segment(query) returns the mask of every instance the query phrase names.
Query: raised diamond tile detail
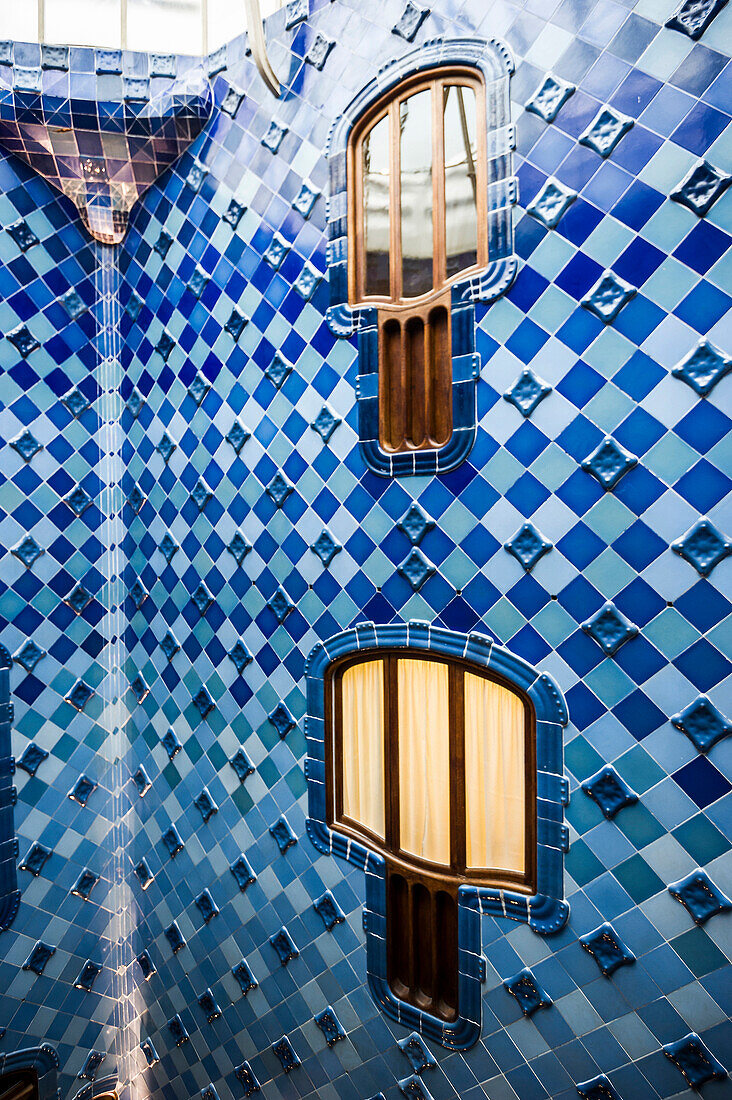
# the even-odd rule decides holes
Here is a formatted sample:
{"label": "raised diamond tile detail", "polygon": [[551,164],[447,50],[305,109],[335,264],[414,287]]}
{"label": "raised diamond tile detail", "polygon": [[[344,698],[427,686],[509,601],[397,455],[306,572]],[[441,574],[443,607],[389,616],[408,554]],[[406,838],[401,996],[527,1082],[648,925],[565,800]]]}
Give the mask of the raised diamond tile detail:
{"label": "raised diamond tile detail", "polygon": [[550,1007],[553,1003],[552,999],[545,992],[530,969],[524,968],[511,978],[504,980],[503,984],[505,989],[515,997],[524,1016],[529,1018],[537,1009]]}
{"label": "raised diamond tile detail", "polygon": [[269,937],[269,942],[276,952],[280,960],[281,965],[285,966],[293,959],[299,957],[299,952],[292,938],[284,925],[278,932]]}
{"label": "raised diamond tile detail", "polygon": [[221,103],[221,110],[226,113],[235,118],[244,99],[244,93],[239,91],[233,87],[229,87]]}
{"label": "raised diamond tile detail", "polygon": [[252,549],[251,545],[240,531],[236,531],[226,549],[232,554],[238,566],[241,566],[245,557]]}
{"label": "raised diamond tile detail", "polygon": [[635,124],[633,119],[613,110],[607,106],[603,106],[598,113],[593,121],[580,137],[578,141],[592,149],[604,158],[610,155],[624,135]]}
{"label": "raised diamond tile detail", "polygon": [[289,244],[279,233],[275,232],[273,238],[268,247],[263,254],[263,258],[274,270],[278,270],[290,248]]}
{"label": "raised diamond tile detail", "polygon": [[166,363],[175,345],[175,341],[171,335],[167,332],[163,331],[154,350],[160,355],[164,362]]}
{"label": "raised diamond tile detail", "polygon": [[541,222],[547,229],[554,229],[566,211],[577,197],[577,193],[550,176],[537,195],[527,207],[527,212]]}
{"label": "raised diamond tile detail", "polygon": [[708,753],[719,741],[732,734],[732,723],[705,695],[699,695],[692,703],[671,718],[672,724],[690,739],[698,751]]}
{"label": "raised diamond tile detail", "polygon": [[241,782],[244,782],[250,775],[254,773],[255,769],[244,749],[240,747],[236,752],[229,762]]}
{"label": "raised diamond tile detail", "polygon": [[21,870],[27,871],[35,877],[39,876],[48,860],[53,854],[50,849],[38,842],[32,845],[24,859],[19,865]]}
{"label": "raised diamond tile detail", "polygon": [[330,932],[336,925],[345,921],[345,914],[330,891],[326,891],[322,896],[313,903],[313,908],[319,915],[323,921],[326,930]]}
{"label": "raised diamond tile detail", "polygon": [[226,437],[227,442],[232,446],[237,455],[239,454],[242,448],[251,435],[248,429],[237,419],[235,419]]}
{"label": "raised diamond tile detail", "polygon": [[170,533],[166,532],[161,541],[159,549],[160,549],[167,562],[169,563],[176,552],[180,549],[179,544],[175,541]]}
{"label": "raised diamond tile detail", "polygon": [[92,689],[82,680],[79,680],[66,696],[66,700],[79,711],[82,712],[94,693]]}
{"label": "raised diamond tile detail", "polygon": [[392,29],[392,32],[410,42],[414,40],[421,26],[430,14],[430,9],[420,7],[411,0],[408,0],[405,8],[400,18]]}
{"label": "raised diamond tile detail", "polygon": [[200,912],[205,923],[209,923],[220,911],[208,889],[204,889],[194,900],[196,905]]}
{"label": "raised diamond tile detail", "polygon": [[278,471],[266,488],[266,491],[274,503],[277,508],[282,508],[287,498],[294,489],[293,484],[285,477],[281,471]]}
{"label": "raised diamond tile detail", "polygon": [[45,551],[36,541],[32,536],[26,535],[12,550],[13,555],[19,559],[27,569],[30,569],[35,562]]}
{"label": "raised diamond tile detail", "polygon": [[234,307],[223,329],[230,335],[236,343],[249,322],[249,318]]}
{"label": "raised diamond tile detail", "polygon": [[173,660],[174,656],[180,651],[180,645],[171,630],[166,632],[160,643],[160,647],[169,662]]}
{"label": "raised diamond tile detail", "polygon": [[286,818],[282,816],[269,828],[269,832],[274,838],[278,846],[281,853],[287,852],[288,848],[297,843],[297,838]]}
{"label": "raised diamond tile detail", "polygon": [[717,914],[732,910],[732,903],[729,898],[724,895],[703,870],[698,869],[683,879],[669,885],[668,890],[687,910],[696,924],[701,925]]}
{"label": "raised diamond tile detail", "polygon": [[171,858],[174,858],[179,852],[183,850],[184,845],[179,833],[175,826],[171,825],[162,835],[161,839]]}
{"label": "raised diamond tile detail", "polygon": [[273,383],[277,389],[280,389],[293,368],[291,363],[286,360],[282,354],[278,351],[271,362],[264,371],[265,376]]}
{"label": "raised diamond tile detail", "polygon": [[581,303],[583,307],[595,315],[605,324],[611,324],[631,298],[637,293],[637,289],[611,271],[606,270]]}
{"label": "raised diamond tile detail", "polygon": [[226,221],[231,226],[236,229],[246,209],[246,206],[232,198],[226,211],[222,216],[222,220]]}
{"label": "raised diamond tile detail", "polygon": [[210,383],[199,370],[190,384],[187,391],[197,406],[201,405],[210,388]]}
{"label": "raised diamond tile detail", "polygon": [[282,587],[278,587],[272,598],[268,601],[268,605],[275,615],[279,623],[283,623],[288,614],[294,609],[294,604]]}
{"label": "raised diamond tile detail", "polygon": [[281,701],[274,710],[269,715],[269,720],[276,730],[280,738],[284,739],[287,735],[296,725],[296,721],[287,706]]}
{"label": "raised diamond tile detail", "polygon": [[203,478],[199,478],[190,495],[193,501],[201,512],[206,508],[213,495],[213,490],[207,484]]}
{"label": "raised diamond tile detail", "polygon": [[61,398],[62,400],[73,417],[77,418],[90,407],[90,403],[84,394],[78,388],[74,388]]}
{"label": "raised diamond tile detail", "polygon": [[28,429],[26,429],[18,436],[9,443],[23,459],[27,464],[43,447]]}
{"label": "raised diamond tile detail", "polygon": [[132,599],[136,607],[139,609],[147,598],[149,594],[147,590],[140,579],[141,578],[136,578],[130,587],[129,592]]}
{"label": "raised diamond tile detail", "polygon": [[17,766],[21,768],[30,775],[35,775],[39,767],[48,757],[49,753],[31,741],[26,747],[22,755],[17,761]]}
{"label": "raised diamond tile detail", "polygon": [[399,566],[398,571],[404,576],[415,592],[419,591],[424,584],[436,571],[435,567],[417,547],[413,547],[406,559]]}
{"label": "raised diamond tile detail", "polygon": [[327,1044],[330,1047],[334,1046],[336,1042],[346,1039],[346,1033],[331,1006],[328,1007],[314,1016],[314,1021],[323,1034]]}
{"label": "raised diamond tile detail", "polygon": [[712,391],[719,381],[727,375],[732,369],[732,359],[721,352],[707,340],[702,339],[697,346],[672,369],[672,375],[688,384],[700,397],[705,397]]}
{"label": "raised diamond tile detail", "polygon": [[[208,989],[198,997],[198,1005],[206,1015],[207,1021],[210,1024],[222,1016],[221,1008],[216,1001],[212,991]],[[202,1100],[208,1092],[207,1100],[218,1100],[218,1095],[211,1085],[208,1088],[202,1091]]]}
{"label": "raised diamond tile detail", "polygon": [[40,343],[24,324],[7,333],[8,338],[20,354],[22,358],[26,358],[35,350],[40,347]]}
{"label": "raised diamond tile detail", "polygon": [[706,517],[702,517],[677,541],[671,544],[671,549],[690,563],[703,578],[710,575],[714,568],[732,552],[732,543]]}
{"label": "raised diamond tile detail", "polygon": [[214,707],[214,703],[206,687],[203,684],[192,697],[192,701],[199,713],[202,719],[205,719],[206,717]]}
{"label": "raised diamond tile detail", "polygon": [[244,670],[252,661],[252,656],[242,640],[238,640],[227,654],[231,660],[240,676]]}
{"label": "raised diamond tile detail", "polygon": [[91,506],[92,502],[91,498],[81,485],[77,485],[64,499],[65,502],[79,518],[87,508]]}
{"label": "raised diamond tile detail", "polygon": [[259,1092],[261,1088],[260,1084],[254,1073],[250,1064],[245,1061],[235,1068],[234,1073],[235,1076],[243,1088],[245,1097],[251,1097],[255,1092]]}
{"label": "raised diamond tile detail", "polygon": [[[168,1029],[177,1047],[179,1047],[189,1041],[189,1034],[180,1016],[177,1014],[167,1022]],[[169,936],[174,953],[186,944],[182,936],[179,931],[181,942],[179,946],[174,946]],[[169,929],[164,933],[168,936]]]}
{"label": "raised diamond tile detail", "polygon": [[320,272],[307,260],[293,285],[296,292],[306,301],[310,300],[322,278]]}
{"label": "raised diamond tile detail", "polygon": [[296,197],[293,201],[293,207],[305,220],[309,217],[315,203],[320,194],[320,192],[311,181],[306,179],[304,180]]}
{"label": "raised diamond tile detail", "polygon": [[311,46],[306,55],[305,60],[319,71],[323,69],[329,55],[336,43],[318,32]]}
{"label": "raised diamond tile detail", "polygon": [[689,1086],[698,1091],[704,1083],[716,1079],[723,1079],[727,1077],[727,1072],[708,1049],[696,1033],[691,1033],[675,1042],[664,1045],[662,1049],[671,1062],[679,1069]]}
{"label": "raised diamond tile detail", "polygon": [[435,1059],[419,1035],[415,1031],[408,1036],[398,1040],[398,1045],[402,1052],[408,1059],[414,1073],[421,1075],[425,1069],[435,1068],[437,1064]]}
{"label": "raised diamond tile detail", "polygon": [[59,301],[73,321],[86,311],[88,307],[84,302],[76,289],[71,288],[59,297]]}
{"label": "raised diamond tile detail", "polygon": [[56,951],[55,947],[44,943],[41,941],[37,941],[29,956],[23,964],[22,969],[25,971],[31,971],[35,973],[39,976],[43,974],[45,967]]}
{"label": "raised diamond tile detail", "polygon": [[589,934],[579,938],[582,946],[592,956],[605,977],[610,977],[620,966],[633,964],[636,960],[635,956],[623,942],[609,923],[605,923]]}
{"label": "raised diamond tile detail", "polygon": [[337,542],[327,528],[324,529],[310,548],[320,559],[324,567],[328,568],[335,555],[342,550],[342,546]]}
{"label": "raised diamond tile detail", "polygon": [[240,891],[245,892],[250,885],[257,881],[257,877],[245,856],[242,852],[235,862],[230,865],[230,870],[234,877]]}
{"label": "raised diamond tile detail", "polygon": [[606,765],[601,770],[581,784],[582,790],[596,802],[605,817],[609,820],[615,817],[622,808],[638,802],[638,796],[630,788],[611,765]]}
{"label": "raised diamond tile detail", "polygon": [[527,573],[530,573],[542,556],[551,550],[553,546],[532,523],[527,522],[522,525],[509,542],[504,544],[504,548],[515,557]]}
{"label": "raised diamond tile detail", "polygon": [[531,368],[525,368],[508,391],[504,393],[504,399],[515,406],[520,413],[528,419],[540,402],[552,391],[552,387],[535,374]]}
{"label": "raised diamond tile detail", "polygon": [[594,639],[608,657],[613,657],[624,644],[638,635],[639,630],[612,602],[607,601],[593,617],[582,623],[582,629]]}
{"label": "raised diamond tile detail", "polygon": [[684,0],[665,24],[667,28],[678,30],[695,40],[701,37],[709,25],[726,4],[728,0]]}
{"label": "raised diamond tile detail", "polygon": [[278,152],[284,138],[288,131],[288,127],[283,123],[276,120],[271,120],[262,140],[261,144],[267,148],[274,154]]}
{"label": "raised diamond tile detail", "polygon": [[174,758],[177,753],[181,751],[183,746],[173,728],[169,727],[165,733],[161,738],[161,742],[171,760]]}
{"label": "raised diamond tile detail", "polygon": [[320,434],[324,443],[328,443],[334,431],[342,422],[328,405],[324,404],[314,421],[310,424],[311,428]]}
{"label": "raised diamond tile detail", "polygon": [[288,0],[286,7],[286,20],[285,24],[287,31],[309,17],[309,0]]}
{"label": "raised diamond tile detail", "polygon": [[138,514],[146,500],[145,496],[137,484],[135,484],[131,490],[127,498],[127,503],[132,510],[134,514]]}
{"label": "raised diamond tile detail", "polygon": [[194,804],[201,814],[203,819],[204,823],[208,822],[211,817],[218,812],[218,807],[205,786],[198,796],[194,800]]}
{"label": "raised diamond tile detail", "polygon": [[606,1075],[602,1074],[588,1081],[577,1085],[577,1093],[586,1100],[620,1100],[619,1096]]}
{"label": "raised diamond tile detail", "polygon": [[[670,196],[675,201],[685,206],[700,218],[704,217],[732,182],[732,176],[715,167],[706,160],[702,160],[691,169]],[[691,0],[700,7],[699,0]]]}
{"label": "raised diamond tile detail", "polygon": [[237,980],[244,996],[250,991],[258,986],[258,983],[249,964],[243,958],[232,970],[232,974]]}
{"label": "raised diamond tile detail", "polygon": [[22,219],[8,227],[8,231],[18,247],[22,252],[26,252],[30,248],[39,243],[39,239],[24,219]]}
{"label": "raised diamond tile detail", "polygon": [[187,285],[187,289],[196,299],[200,299],[209,281],[209,277],[203,269],[197,265]]}
{"label": "raised diamond tile detail", "polygon": [[198,609],[200,614],[204,615],[209,606],[214,602],[214,598],[203,580],[191,595],[192,600]]}
{"label": "raised diamond tile detail", "polygon": [[95,979],[102,973],[102,966],[88,959],[74,982],[74,987],[90,993]]}
{"label": "raised diamond tile detail", "polygon": [[272,1045],[272,1049],[280,1062],[285,1073],[289,1072],[301,1065],[301,1061],[287,1036],[283,1036],[282,1038]]}
{"label": "raised diamond tile detail", "polygon": [[413,501],[397,525],[415,547],[419,544],[427,532],[434,528],[435,524],[433,519],[429,517],[417,502]]}
{"label": "raised diamond tile detail", "polygon": [[86,806],[89,798],[97,786],[97,783],[85,775],[81,775],[72,789],[68,793],[68,798],[72,799],[82,806]]}
{"label": "raised diamond tile detail", "polygon": [[42,649],[32,640],[29,640],[13,654],[13,659],[19,664],[26,669],[27,672],[32,672],[40,660],[46,655],[46,651]]}
{"label": "raised diamond tile detail", "polygon": [[609,436],[606,436],[591,455],[582,462],[581,467],[584,471],[594,476],[606,491],[611,491],[628,471],[637,465],[638,459]]}
{"label": "raised diamond tile detail", "polygon": [[145,404],[145,400],[137,389],[134,386],[126,402],[126,406],[133,418],[137,419]]}
{"label": "raised diamond tile detail", "polygon": [[575,86],[559,77],[549,73],[542,82],[526,105],[526,109],[538,115],[549,123],[555,119],[560,109],[575,90]]}

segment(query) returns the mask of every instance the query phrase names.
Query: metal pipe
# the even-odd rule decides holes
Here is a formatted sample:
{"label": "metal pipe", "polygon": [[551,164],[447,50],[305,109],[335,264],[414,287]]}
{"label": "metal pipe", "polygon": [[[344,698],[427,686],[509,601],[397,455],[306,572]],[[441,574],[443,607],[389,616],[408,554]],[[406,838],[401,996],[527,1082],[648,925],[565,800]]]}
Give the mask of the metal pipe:
{"label": "metal pipe", "polygon": [[253,58],[259,72],[270,91],[279,99],[281,93],[281,86],[268,58],[263,22],[260,4],[260,0],[244,0],[249,40]]}

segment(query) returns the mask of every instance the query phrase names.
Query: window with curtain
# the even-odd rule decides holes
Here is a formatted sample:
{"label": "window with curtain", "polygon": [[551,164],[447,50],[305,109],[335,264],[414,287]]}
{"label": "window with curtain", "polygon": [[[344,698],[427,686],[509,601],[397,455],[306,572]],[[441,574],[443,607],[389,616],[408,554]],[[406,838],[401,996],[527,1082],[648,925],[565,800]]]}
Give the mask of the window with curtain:
{"label": "window with curtain", "polygon": [[533,894],[536,876],[535,724],[531,704],[515,688],[467,662],[396,650],[373,652],[334,665],[326,681],[327,744],[331,762],[326,770],[330,824],[384,856],[387,867],[387,931],[388,981],[395,996],[447,1022],[458,1016],[458,960],[457,891],[462,883]]}
{"label": "window with curtain", "polygon": [[480,75],[471,69],[442,67],[406,81],[377,103],[354,129],[349,145],[350,191],[349,299],[352,305],[376,306],[378,313],[379,347],[379,443],[388,453],[443,449],[453,433],[451,285],[487,264],[485,89]]}

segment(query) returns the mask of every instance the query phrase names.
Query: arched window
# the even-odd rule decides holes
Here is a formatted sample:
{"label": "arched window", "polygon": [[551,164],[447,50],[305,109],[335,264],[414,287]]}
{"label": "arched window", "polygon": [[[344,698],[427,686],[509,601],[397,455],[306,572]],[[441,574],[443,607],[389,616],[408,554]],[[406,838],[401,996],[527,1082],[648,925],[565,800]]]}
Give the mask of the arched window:
{"label": "arched window", "polygon": [[0,1100],[38,1100],[39,1094],[37,1073],[31,1069],[24,1069],[13,1072],[0,1074]]}
{"label": "arched window", "polygon": [[387,946],[389,986],[396,997],[443,1020],[454,1021],[458,1015],[458,887],[465,883],[534,894],[536,853],[535,744],[534,710],[526,696],[477,665],[436,655],[394,650],[350,657],[330,667],[326,682],[326,780],[329,823],[385,856],[387,873]]}
{"label": "arched window", "polygon": [[330,306],[326,315],[332,331],[340,337],[358,336],[357,396],[361,453],[369,469],[382,476],[426,475],[451,471],[469,455],[477,432],[476,385],[481,366],[475,350],[475,302],[490,302],[507,289],[516,273],[511,212],[518,190],[510,169],[514,135],[510,122],[509,78],[514,66],[509,52],[501,43],[474,38],[431,41],[385,65],[338,117],[329,136],[330,190],[328,209]]}
{"label": "arched window", "polygon": [[562,882],[567,830],[562,821],[568,790],[562,764],[562,727],[567,721],[566,707],[555,682],[482,634],[463,635],[421,622],[384,624],[362,623],[316,646],[307,661],[308,835],[320,851],[338,856],[365,870],[367,973],[374,1000],[393,1018],[444,1045],[463,1050],[480,1036],[482,958],[479,919],[483,912],[524,922],[541,935],[559,931],[568,917]]}
{"label": "arched window", "polygon": [[473,69],[441,67],[403,82],[377,102],[354,129],[349,144],[351,264],[348,288],[352,305],[376,305],[378,312],[379,354],[379,444],[387,452],[443,448],[452,437],[452,361],[451,284],[487,264],[486,211],[486,158],[485,89],[480,73]]}

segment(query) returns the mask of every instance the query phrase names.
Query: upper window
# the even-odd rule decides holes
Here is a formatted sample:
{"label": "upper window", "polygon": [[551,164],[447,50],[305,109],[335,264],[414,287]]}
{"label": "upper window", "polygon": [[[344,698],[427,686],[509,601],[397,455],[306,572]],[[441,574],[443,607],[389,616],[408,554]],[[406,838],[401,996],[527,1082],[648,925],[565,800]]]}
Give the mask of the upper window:
{"label": "upper window", "polygon": [[533,711],[524,696],[479,668],[460,661],[394,651],[350,658],[332,667],[326,687],[327,742],[331,752],[327,773],[330,823],[385,856],[387,868],[387,948],[389,985],[395,997],[446,1021],[455,1021],[459,1012],[457,891],[462,883],[533,893],[535,889],[536,836],[535,760]]}
{"label": "upper window", "polygon": [[485,91],[481,76],[473,70],[441,68],[402,83],[395,91],[376,103],[354,130],[349,145],[350,206],[349,293],[351,304],[378,307],[379,355],[379,443],[383,450],[394,453],[443,448],[453,433],[451,283],[487,264],[486,209]]}

